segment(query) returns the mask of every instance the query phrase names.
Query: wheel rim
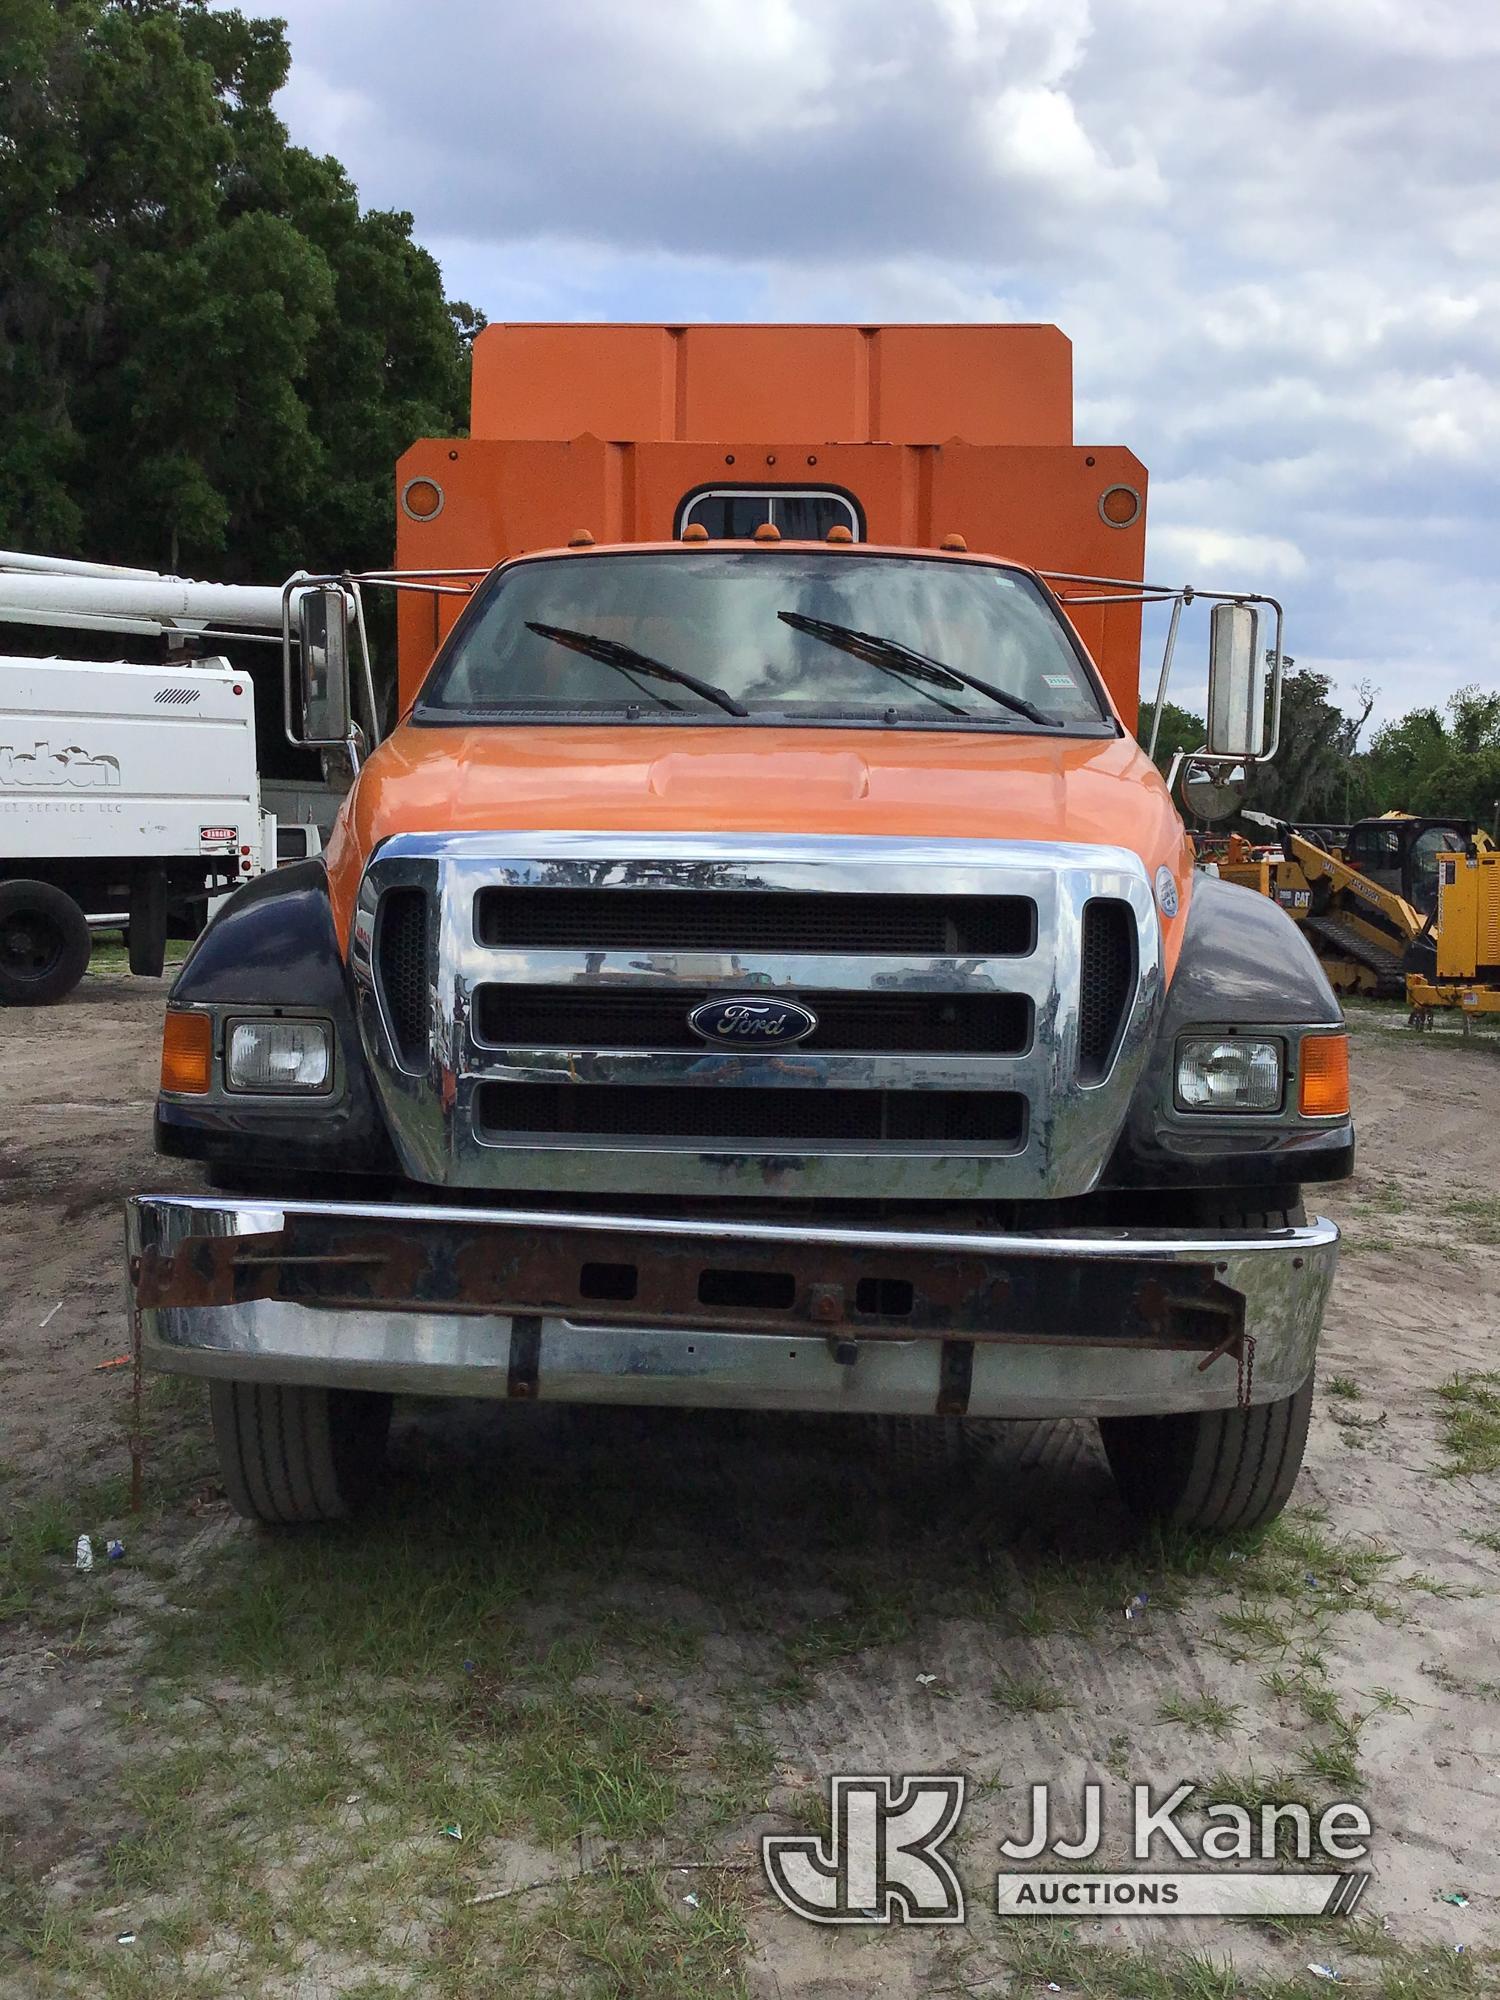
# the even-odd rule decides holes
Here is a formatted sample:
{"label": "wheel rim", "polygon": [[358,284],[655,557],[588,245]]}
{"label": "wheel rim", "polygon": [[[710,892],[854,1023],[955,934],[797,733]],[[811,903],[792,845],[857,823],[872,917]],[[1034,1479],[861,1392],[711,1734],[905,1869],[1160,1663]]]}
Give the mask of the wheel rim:
{"label": "wheel rim", "polygon": [[0,929],[0,966],[14,977],[37,983],[50,975],[62,961],[65,950],[65,941],[61,927],[39,910],[15,914]]}

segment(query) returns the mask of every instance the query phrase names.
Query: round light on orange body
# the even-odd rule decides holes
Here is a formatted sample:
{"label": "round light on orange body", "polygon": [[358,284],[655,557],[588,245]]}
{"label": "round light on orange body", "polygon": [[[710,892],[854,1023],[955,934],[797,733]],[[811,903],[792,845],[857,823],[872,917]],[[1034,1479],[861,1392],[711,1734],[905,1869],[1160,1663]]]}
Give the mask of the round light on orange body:
{"label": "round light on orange body", "polygon": [[851,531],[847,526],[836,523],[829,528],[825,538],[828,543],[841,545],[853,543],[853,536]]}
{"label": "round light on orange body", "polygon": [[412,520],[425,521],[433,519],[442,511],[445,499],[442,488],[432,479],[418,477],[408,481],[402,489],[400,498],[403,510]]}
{"label": "round light on orange body", "polygon": [[683,542],[697,543],[706,542],[709,538],[708,529],[701,523],[691,523],[683,529],[681,537]]}
{"label": "round light on orange body", "polygon": [[161,1060],[160,1087],[165,1092],[203,1094],[210,1090],[213,1046],[213,1023],[208,1015],[196,1012],[169,1010],[165,1017]]}
{"label": "round light on orange body", "polygon": [[1347,1033],[1305,1036],[1301,1044],[1299,1090],[1299,1110],[1303,1116],[1347,1116],[1350,1106],[1349,1083],[1349,1046]]}
{"label": "round light on orange body", "polygon": [[1138,518],[1142,510],[1141,494],[1134,488],[1124,484],[1116,484],[1106,489],[1097,502],[1101,519],[1109,526],[1122,529],[1131,526]]}
{"label": "round light on orange body", "polygon": [[947,552],[967,552],[967,543],[965,537],[956,533],[945,536],[940,543],[940,550]]}
{"label": "round light on orange body", "polygon": [[758,543],[768,543],[779,542],[781,538],[779,529],[770,521],[759,523],[754,531],[753,540]]}
{"label": "round light on orange body", "polygon": [[576,530],[569,538],[568,545],[571,548],[582,548],[594,546],[595,538],[589,530],[584,528]]}

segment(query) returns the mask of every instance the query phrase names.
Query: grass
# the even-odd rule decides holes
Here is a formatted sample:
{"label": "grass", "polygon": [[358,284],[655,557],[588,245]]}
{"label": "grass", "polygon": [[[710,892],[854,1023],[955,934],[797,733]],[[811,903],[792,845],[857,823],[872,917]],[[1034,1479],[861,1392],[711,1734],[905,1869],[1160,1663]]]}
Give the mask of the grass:
{"label": "grass", "polygon": [[1240,1724],[1241,1708],[1210,1695],[1187,1697],[1174,1694],[1164,1699],[1158,1709],[1159,1718],[1165,1722],[1176,1722],[1196,1732],[1201,1732],[1220,1738],[1233,1734]]}
{"label": "grass", "polygon": [[1329,1378],[1326,1384],[1326,1393],[1338,1400],[1349,1402],[1357,1402],[1362,1400],[1362,1391],[1359,1385],[1353,1378],[1342,1375],[1336,1375]]}
{"label": "grass", "polygon": [[[1326,2000],[1331,1986],[1302,1968],[1290,1976],[1244,1974],[1225,1959],[1208,1953],[1135,1951],[1088,1942],[1076,1935],[1076,1927],[1060,1921],[1024,1919],[1001,1924],[1007,1961],[1005,1985],[970,1984],[959,1965],[953,1984],[939,1991],[980,1991],[1029,1996],[1052,1987],[1079,2000]],[[1493,1992],[1498,1955],[1486,1950],[1455,1955],[1450,1946],[1434,1940],[1397,1946],[1373,1924],[1339,1921],[1308,1957],[1332,1956],[1341,1979],[1366,2000],[1480,2000]]]}
{"label": "grass", "polygon": [[[128,953],[123,942],[111,942],[120,933],[100,931],[94,933],[89,968],[92,973],[125,973],[129,971]],[[191,946],[186,940],[169,940],[166,947],[165,965],[168,970],[182,964]]]}
{"label": "grass", "polygon": [[1032,1713],[1037,1714],[1057,1713],[1072,1708],[1073,1702],[1057,1685],[1043,1679],[1013,1676],[1006,1674],[997,1679],[990,1689],[991,1698],[1001,1709],[1010,1714]]}
{"label": "grass", "polygon": [[[781,1768],[806,1735],[793,1703],[886,1688],[919,1710],[929,1698],[991,1695],[997,1741],[1008,1717],[1071,1713],[1071,1650],[1157,1646],[1184,1610],[1260,1665],[1302,1735],[1278,1796],[1353,1786],[1361,1721],[1333,1691],[1322,1636],[1345,1610],[1374,1607],[1392,1584],[1393,1552],[1334,1533],[1316,1510],[1300,1509],[1239,1545],[1161,1533],[1121,1546],[1117,1533],[1021,1527],[997,1538],[981,1497],[933,1504],[893,1489],[863,1500],[848,1456],[800,1465],[792,1550],[772,1471],[744,1497],[702,1470],[682,1472],[667,1449],[633,1464],[615,1448],[510,1465],[486,1443],[469,1462],[444,1450],[439,1474],[421,1426],[401,1431],[393,1485],[363,1521],[296,1536],[231,1532],[192,1573],[170,1572],[131,1668],[129,1706],[109,1719],[127,1763],[95,1816],[106,1881],[57,1911],[21,1885],[4,1920],[47,1991],[230,1994],[311,1986],[326,1962],[354,1994],[437,1991],[591,1995],[741,1993],[748,1978],[747,1896],[760,1891],[753,1860],[718,1871],[771,1799],[782,1823],[826,1832],[826,1771]],[[1213,1995],[1211,1961],[1109,1954],[1079,1963],[1084,1995]],[[944,1620],[975,1621],[993,1644],[992,1665],[976,1685],[910,1686],[917,1670],[947,1665]],[[1164,1700],[1160,1719],[1222,1740],[1260,1719],[1226,1694],[1192,1691]],[[198,1431],[172,1396],[153,1406],[152,1482],[191,1465]],[[1119,1715],[1080,1718],[1100,1760],[1124,1782],[1136,1771],[1142,1734]],[[120,1949],[88,1912],[118,1908],[140,1943]],[[1057,1650],[1020,1645],[1029,1628],[1059,1634]],[[475,1907],[471,1898],[499,1886],[517,1892]],[[1235,1779],[1249,1797],[1282,1781]],[[1138,1624],[1121,1613],[1137,1594],[1147,1599]],[[672,1859],[715,1864],[674,1875]]]}
{"label": "grass", "polygon": [[1500,1473],[1500,1372],[1471,1372],[1452,1375],[1436,1392],[1441,1404],[1441,1446],[1448,1459],[1446,1470],[1453,1477]]}

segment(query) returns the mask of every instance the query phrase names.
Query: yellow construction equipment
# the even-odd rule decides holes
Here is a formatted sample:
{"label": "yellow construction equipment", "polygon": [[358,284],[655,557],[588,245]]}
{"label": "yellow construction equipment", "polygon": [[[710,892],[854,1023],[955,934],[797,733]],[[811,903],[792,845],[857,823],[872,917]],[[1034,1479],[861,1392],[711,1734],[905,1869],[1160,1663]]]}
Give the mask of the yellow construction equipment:
{"label": "yellow construction equipment", "polygon": [[1457,1007],[1467,1014],[1500,1012],[1500,849],[1470,822],[1393,813],[1342,827],[1298,827],[1250,811],[1242,816],[1277,833],[1277,845],[1255,851],[1243,840],[1218,862],[1219,874],[1277,900],[1305,930],[1337,991],[1408,1001],[1414,1026],[1427,1026],[1434,1008]]}
{"label": "yellow construction equipment", "polygon": [[1429,1027],[1434,1008],[1459,1007],[1466,1016],[1500,1013],[1500,849],[1480,833],[1468,851],[1438,856],[1438,906],[1432,930],[1433,964],[1409,969],[1406,986],[1414,1027]]}

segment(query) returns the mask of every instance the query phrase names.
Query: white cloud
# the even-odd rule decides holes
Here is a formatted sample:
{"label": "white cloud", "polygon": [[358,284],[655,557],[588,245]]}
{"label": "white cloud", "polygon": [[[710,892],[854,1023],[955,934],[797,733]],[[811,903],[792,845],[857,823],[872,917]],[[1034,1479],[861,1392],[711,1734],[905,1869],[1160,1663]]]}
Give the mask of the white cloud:
{"label": "white cloud", "polygon": [[1452,0],[981,0],[699,0],[687,11],[650,0],[558,0],[547,10],[475,0],[279,0],[290,21],[295,70],[282,107],[297,137],[340,153],[371,203],[412,209],[457,291],[496,317],[1054,319],[1074,339],[1079,438],[1130,444],[1151,468],[1151,566],[1270,588],[1286,598],[1290,649],[1346,686],[1375,679],[1385,714],[1477,679],[1500,683],[1500,174],[1493,107],[1500,98],[1500,10]]}

